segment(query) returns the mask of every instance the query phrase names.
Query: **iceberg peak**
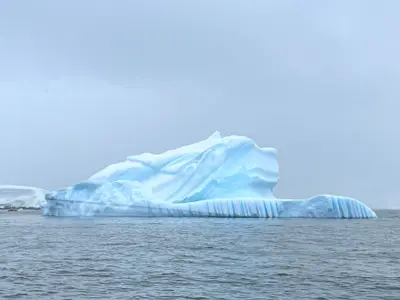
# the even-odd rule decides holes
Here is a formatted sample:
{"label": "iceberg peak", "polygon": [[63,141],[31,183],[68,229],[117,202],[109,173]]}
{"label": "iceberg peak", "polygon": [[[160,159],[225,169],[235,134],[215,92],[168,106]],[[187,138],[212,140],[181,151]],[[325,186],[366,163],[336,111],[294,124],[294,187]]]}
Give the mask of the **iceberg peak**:
{"label": "iceberg peak", "polygon": [[219,131],[215,131],[208,139],[221,139],[221,133]]}

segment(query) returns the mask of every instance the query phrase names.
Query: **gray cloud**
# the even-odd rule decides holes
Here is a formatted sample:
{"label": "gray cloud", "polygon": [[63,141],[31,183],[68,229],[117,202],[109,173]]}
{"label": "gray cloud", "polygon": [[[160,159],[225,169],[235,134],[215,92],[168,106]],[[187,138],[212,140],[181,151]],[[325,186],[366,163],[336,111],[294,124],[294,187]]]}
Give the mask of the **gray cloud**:
{"label": "gray cloud", "polygon": [[400,121],[396,119],[399,110],[400,42],[396,37],[399,26],[397,15],[400,3],[396,1],[302,1],[127,1],[20,1],[0,3],[0,138],[2,146],[0,183],[26,184],[54,189],[82,180],[108,164],[122,160],[129,155],[144,152],[159,152],[204,138],[217,129],[224,134],[250,135],[259,145],[277,147],[281,169],[281,180],[276,189],[279,197],[306,197],[319,193],[333,193],[353,196],[374,207],[399,207],[396,171],[400,165],[399,148]]}

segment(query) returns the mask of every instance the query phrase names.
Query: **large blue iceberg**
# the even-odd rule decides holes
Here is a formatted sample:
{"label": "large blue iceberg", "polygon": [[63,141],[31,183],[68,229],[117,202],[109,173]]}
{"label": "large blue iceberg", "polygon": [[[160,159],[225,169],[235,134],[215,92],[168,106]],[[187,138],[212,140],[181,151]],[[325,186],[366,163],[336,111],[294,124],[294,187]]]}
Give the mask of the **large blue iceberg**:
{"label": "large blue iceberg", "polygon": [[273,194],[273,189],[278,182],[279,172],[275,149],[258,147],[254,141],[246,137],[240,136],[221,137],[220,133],[216,132],[206,140],[160,154],[145,153],[140,155],[128,157],[125,161],[111,165],[95,174],[84,182],[47,194],[43,214],[55,216],[142,216],[203,217],[245,217],[268,218],[376,218],[376,214],[364,204],[352,198],[327,195],[321,195],[308,199],[299,200],[289,199],[277,199]]}

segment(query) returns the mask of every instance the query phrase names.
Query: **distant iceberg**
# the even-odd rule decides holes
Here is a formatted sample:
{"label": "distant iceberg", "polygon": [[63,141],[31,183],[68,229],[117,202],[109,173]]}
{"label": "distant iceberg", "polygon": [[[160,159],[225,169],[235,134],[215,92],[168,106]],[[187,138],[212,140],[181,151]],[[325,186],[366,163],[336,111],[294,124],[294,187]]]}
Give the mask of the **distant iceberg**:
{"label": "distant iceberg", "polygon": [[222,136],[217,132],[205,140],[160,154],[145,153],[140,155],[128,157],[125,161],[111,165],[95,174],[86,181],[45,195],[47,202],[44,206],[44,214],[54,216],[160,216],[183,217],[245,217],[268,218],[376,218],[376,214],[368,207],[359,201],[351,198],[328,195],[322,195],[303,200],[285,199],[277,199],[272,192],[278,181],[279,173],[276,149],[258,147],[254,141],[246,137],[240,136]]}
{"label": "distant iceberg", "polygon": [[46,203],[45,196],[49,191],[39,188],[27,186],[11,185],[0,185],[0,209],[9,208],[25,208],[38,209]]}

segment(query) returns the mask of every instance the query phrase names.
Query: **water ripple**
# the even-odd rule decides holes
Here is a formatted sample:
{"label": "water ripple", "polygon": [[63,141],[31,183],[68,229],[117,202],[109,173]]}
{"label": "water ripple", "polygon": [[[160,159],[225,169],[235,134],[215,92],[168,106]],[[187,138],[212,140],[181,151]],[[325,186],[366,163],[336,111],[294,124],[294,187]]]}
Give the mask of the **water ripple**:
{"label": "water ripple", "polygon": [[398,262],[400,255],[400,212],[382,212],[380,219],[367,221],[331,220],[284,220],[200,219],[111,218],[95,219],[69,219],[45,218],[36,213],[0,213],[0,231],[3,239],[0,245],[0,299],[214,299],[398,299],[400,294],[400,266]]}

